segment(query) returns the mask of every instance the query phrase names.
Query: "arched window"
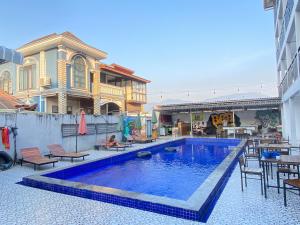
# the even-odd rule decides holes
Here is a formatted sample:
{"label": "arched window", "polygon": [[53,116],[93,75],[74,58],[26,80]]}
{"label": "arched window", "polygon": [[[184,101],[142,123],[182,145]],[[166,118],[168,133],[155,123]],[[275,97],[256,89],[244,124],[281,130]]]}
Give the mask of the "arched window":
{"label": "arched window", "polygon": [[5,92],[9,94],[12,94],[12,85],[10,73],[7,71],[5,71],[5,73],[4,71],[0,77],[0,89]]}
{"label": "arched window", "polygon": [[86,87],[86,67],[84,59],[80,56],[78,55],[74,57],[73,62],[73,86],[76,88],[85,89]]}

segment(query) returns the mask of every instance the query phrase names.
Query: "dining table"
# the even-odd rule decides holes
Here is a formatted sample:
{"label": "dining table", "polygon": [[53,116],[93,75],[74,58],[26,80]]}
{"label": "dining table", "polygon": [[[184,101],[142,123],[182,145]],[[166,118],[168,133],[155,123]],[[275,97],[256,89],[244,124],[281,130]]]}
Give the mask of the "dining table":
{"label": "dining table", "polygon": [[274,158],[268,158],[262,157],[260,160],[261,165],[263,170],[263,176],[264,190],[265,198],[267,198],[267,188],[271,187],[272,188],[278,188],[278,186],[276,185],[269,185],[268,179],[268,175],[267,166],[269,164],[277,163],[276,164],[292,166],[296,166],[297,168],[298,174],[298,178],[300,175],[299,171],[300,161],[300,155],[281,155]]}

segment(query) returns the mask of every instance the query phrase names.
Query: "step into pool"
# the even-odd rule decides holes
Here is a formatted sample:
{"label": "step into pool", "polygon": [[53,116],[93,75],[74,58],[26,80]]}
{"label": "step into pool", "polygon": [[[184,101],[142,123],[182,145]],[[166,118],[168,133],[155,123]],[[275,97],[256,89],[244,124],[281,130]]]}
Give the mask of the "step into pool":
{"label": "step into pool", "polygon": [[[236,164],[238,155],[241,153],[244,143],[237,139],[188,138],[186,138],[155,145],[149,147],[102,159],[86,162],[65,168],[61,168],[35,175],[23,178],[22,183],[25,185],[57,192],[130,207],[168,215],[193,220],[204,222],[207,220],[233,169]],[[144,158],[137,157],[138,152],[150,152],[151,154]],[[170,147],[176,150],[169,151]]]}

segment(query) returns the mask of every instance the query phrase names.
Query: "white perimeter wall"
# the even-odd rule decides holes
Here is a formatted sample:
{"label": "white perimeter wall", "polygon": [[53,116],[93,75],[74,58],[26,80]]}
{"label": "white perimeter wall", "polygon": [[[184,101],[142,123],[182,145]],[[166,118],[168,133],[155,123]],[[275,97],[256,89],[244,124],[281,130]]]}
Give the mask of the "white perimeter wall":
{"label": "white perimeter wall", "polygon": [[[18,126],[17,144],[16,144],[18,155],[20,157],[19,151],[21,148],[30,147],[39,147],[43,154],[47,154],[48,150],[46,146],[49,144],[60,144],[68,151],[75,151],[75,136],[67,137],[62,138],[61,124],[75,124],[75,116],[73,115],[50,114],[40,113],[0,113],[0,126]],[[95,144],[106,140],[106,134],[78,136],[78,151],[92,149]],[[119,123],[119,118],[115,116],[102,116],[86,115],[86,123],[105,123],[106,119],[110,123]],[[12,157],[14,148],[13,141],[13,135],[10,133],[10,138],[11,148],[8,152]],[[121,133],[115,133],[119,141],[121,137]],[[0,145],[0,150],[4,150],[3,145]],[[113,134],[108,134],[109,136]],[[79,115],[78,120],[79,122]]]}

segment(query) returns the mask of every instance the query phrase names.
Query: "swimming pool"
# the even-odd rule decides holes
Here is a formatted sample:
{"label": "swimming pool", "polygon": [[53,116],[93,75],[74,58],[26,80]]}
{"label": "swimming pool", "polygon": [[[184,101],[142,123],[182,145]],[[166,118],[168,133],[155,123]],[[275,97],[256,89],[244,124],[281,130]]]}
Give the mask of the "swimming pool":
{"label": "swimming pool", "polygon": [[[232,170],[244,144],[240,140],[234,139],[212,139],[186,138],[155,145],[153,146],[107,158],[88,162],[73,166],[23,178],[23,184],[34,187],[87,198],[116,204],[174,216],[194,220],[205,222],[206,221]],[[152,157],[148,158],[137,158],[136,153],[144,150],[152,152]],[[176,148],[177,152],[169,152],[164,149],[171,146]]]}

